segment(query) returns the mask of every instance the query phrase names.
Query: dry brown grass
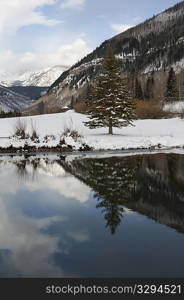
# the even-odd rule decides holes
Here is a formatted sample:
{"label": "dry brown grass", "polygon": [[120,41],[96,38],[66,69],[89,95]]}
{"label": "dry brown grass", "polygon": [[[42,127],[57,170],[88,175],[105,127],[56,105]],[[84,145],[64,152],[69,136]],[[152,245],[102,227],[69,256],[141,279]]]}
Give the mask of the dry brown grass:
{"label": "dry brown grass", "polygon": [[81,113],[86,113],[87,112],[89,108],[85,102],[81,102],[74,104],[74,107],[73,107],[76,112]]}
{"label": "dry brown grass", "polygon": [[184,109],[182,109],[179,114],[179,117],[182,119],[184,119]]}
{"label": "dry brown grass", "polygon": [[135,112],[138,119],[155,119],[168,118],[172,117],[172,113],[167,111],[164,111],[160,102],[159,101],[151,100],[147,101],[141,100],[135,100],[136,106]]}
{"label": "dry brown grass", "polygon": [[65,108],[53,107],[46,107],[44,113],[44,114],[48,114],[63,113],[65,112],[70,109],[68,108],[69,109]]}

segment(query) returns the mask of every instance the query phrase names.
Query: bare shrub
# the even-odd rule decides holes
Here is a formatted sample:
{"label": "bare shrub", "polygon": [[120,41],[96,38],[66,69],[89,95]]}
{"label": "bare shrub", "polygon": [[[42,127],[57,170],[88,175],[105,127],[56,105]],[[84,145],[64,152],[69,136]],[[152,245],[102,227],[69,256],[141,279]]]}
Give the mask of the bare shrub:
{"label": "bare shrub", "polygon": [[75,142],[80,138],[82,138],[82,137],[77,130],[66,127],[65,127],[64,131],[61,136],[61,138],[68,137],[72,137]]}
{"label": "bare shrub", "polygon": [[167,118],[172,117],[172,113],[167,111],[165,111],[163,110],[161,102],[153,100],[146,101],[142,100],[136,100],[136,110],[135,108],[136,115],[138,119],[154,119]]}
{"label": "bare shrub", "polygon": [[31,134],[30,139],[35,142],[39,142],[39,136],[36,129],[36,124],[32,122],[34,121],[31,119]]}
{"label": "bare shrub", "polygon": [[29,137],[30,136],[26,133],[27,125],[27,124],[25,120],[19,118],[18,120],[17,118],[14,128],[14,135],[12,136],[18,137],[20,139],[25,139]]}
{"label": "bare shrub", "polygon": [[79,139],[82,138],[82,135],[76,130],[74,125],[73,122],[72,118],[71,117],[68,124],[64,126],[64,130],[61,135],[61,140],[64,140],[65,137],[72,137],[75,142]]}
{"label": "bare shrub", "polygon": [[46,143],[52,140],[52,141],[57,139],[56,138],[54,135],[47,135],[49,134],[45,135],[44,139],[44,143],[45,141]]}

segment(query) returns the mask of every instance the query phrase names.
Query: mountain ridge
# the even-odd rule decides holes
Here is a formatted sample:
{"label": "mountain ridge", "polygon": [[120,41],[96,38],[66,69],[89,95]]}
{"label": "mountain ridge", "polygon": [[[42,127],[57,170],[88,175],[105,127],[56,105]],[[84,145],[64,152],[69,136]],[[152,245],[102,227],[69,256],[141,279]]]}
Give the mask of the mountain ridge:
{"label": "mountain ridge", "polygon": [[26,108],[27,107],[31,106],[33,102],[30,98],[27,97],[17,93],[13,91],[6,87],[0,85],[0,111],[2,111],[6,113],[10,112],[19,111]]}
{"label": "mountain ridge", "polygon": [[[64,67],[60,65],[56,66],[50,67],[44,69],[40,71],[35,72],[29,71],[31,72],[26,72],[18,76],[17,80],[0,80],[0,86],[7,88],[6,93],[10,98],[4,96],[0,98],[0,103],[3,102],[0,105],[1,109],[7,112],[14,110],[20,110],[32,105],[34,101],[46,94],[49,87],[60,75],[62,72]],[[5,73],[1,73],[0,76],[1,79],[5,79],[9,77],[9,75]],[[15,93],[15,106],[13,103],[13,95],[14,95],[11,91]],[[28,103],[30,105],[22,105],[21,101]],[[20,104],[18,104],[18,96],[16,95],[20,95]],[[7,104],[6,106],[5,99],[6,98]]]}
{"label": "mountain ridge", "polygon": [[[55,81],[63,72],[63,71],[67,68],[61,65],[55,65],[57,66],[48,67],[43,69],[39,71],[29,71],[25,72],[18,76],[16,80],[3,80],[4,75],[2,74],[0,77],[0,84],[5,87],[20,86],[26,87],[27,86],[44,87],[48,87],[52,85]],[[8,75],[5,76],[8,77]]]}
{"label": "mountain ridge", "polygon": [[[179,74],[183,70],[184,60],[184,1],[181,2],[151,18],[105,41],[93,51],[66,71],[62,73],[60,77],[51,85],[46,96],[42,100],[45,109],[42,108],[42,113],[46,109],[48,111],[53,108],[58,109],[69,104],[72,107],[74,103],[80,102],[84,101],[89,85],[92,84],[101,69],[101,60],[105,55],[108,45],[112,47],[114,54],[120,59],[122,74],[126,74],[132,81],[132,88],[134,88],[134,79],[138,77],[145,97],[152,98],[163,98],[169,69],[172,65]],[[35,104],[32,112],[38,109]],[[149,89],[150,95],[148,95],[147,89]]]}

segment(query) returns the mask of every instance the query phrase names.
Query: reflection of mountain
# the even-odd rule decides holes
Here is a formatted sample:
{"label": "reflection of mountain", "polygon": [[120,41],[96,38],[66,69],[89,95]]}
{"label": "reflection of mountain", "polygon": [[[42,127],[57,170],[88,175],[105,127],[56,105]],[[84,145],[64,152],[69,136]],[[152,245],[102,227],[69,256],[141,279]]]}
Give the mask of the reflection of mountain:
{"label": "reflection of mountain", "polygon": [[114,233],[117,226],[121,221],[124,206],[139,212],[161,223],[176,229],[181,232],[184,232],[184,156],[173,154],[157,154],[153,155],[148,155],[128,157],[119,157],[95,159],[85,158],[87,159],[77,159],[70,162],[62,162],[63,167],[68,171],[91,187],[95,192],[98,202],[97,207],[102,209],[106,222],[112,233]]}
{"label": "reflection of mountain", "polygon": [[[21,181],[35,180],[37,175],[45,175],[51,177],[57,177],[61,181],[60,185],[62,186],[63,180],[68,177],[70,173],[88,186],[93,189],[95,198],[97,199],[97,203],[96,207],[101,210],[106,222],[106,226],[110,229],[111,233],[115,233],[116,229],[122,220],[124,207],[134,210],[170,227],[174,228],[180,232],[184,232],[184,155],[170,154],[156,154],[152,155],[140,155],[124,157],[98,158],[77,158],[73,160],[65,160],[61,159],[53,160],[36,158],[31,160],[27,159],[15,162],[18,176]],[[76,189],[77,193],[81,193]]]}
{"label": "reflection of mountain", "polygon": [[131,204],[132,208],[156,220],[163,224],[167,225],[176,229],[181,232],[184,232],[184,161],[184,156],[172,154],[168,155],[162,154],[155,155],[149,156],[144,156],[142,160],[142,165],[139,171],[137,182],[137,187],[134,200]]}

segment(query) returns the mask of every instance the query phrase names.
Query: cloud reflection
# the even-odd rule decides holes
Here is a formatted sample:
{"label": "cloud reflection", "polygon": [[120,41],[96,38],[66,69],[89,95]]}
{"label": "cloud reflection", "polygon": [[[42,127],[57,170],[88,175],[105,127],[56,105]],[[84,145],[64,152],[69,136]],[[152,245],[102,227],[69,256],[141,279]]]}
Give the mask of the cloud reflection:
{"label": "cloud reflection", "polygon": [[[36,217],[28,215],[24,213],[23,206],[28,202],[32,205],[38,201],[38,205],[44,205],[45,198],[37,199],[31,198],[25,193],[23,199],[18,199],[22,195],[22,191],[26,191],[26,193],[34,195],[34,192],[47,190],[61,195],[61,197],[53,197],[50,201],[50,206],[55,207],[62,206],[63,201],[71,201],[76,201],[80,205],[89,199],[90,189],[75,178],[64,171],[63,168],[56,163],[48,164],[42,159],[36,168],[36,178],[32,175],[35,171],[33,164],[20,164],[4,162],[0,164],[0,256],[2,260],[0,267],[0,277],[18,276],[25,277],[62,277],[73,274],[67,274],[62,269],[62,267],[58,266],[54,263],[53,256],[58,253],[65,253],[65,249],[69,249],[64,238],[62,244],[62,236],[57,236],[49,234],[48,229],[52,225],[58,222],[62,228],[63,224],[70,221],[66,217],[62,216],[62,210],[56,210],[55,215],[47,217],[43,216]],[[88,232],[76,230],[70,230],[67,234],[69,238],[76,242],[83,242],[89,240]],[[16,177],[19,173],[19,178]],[[25,176],[21,177],[22,173]]]}

